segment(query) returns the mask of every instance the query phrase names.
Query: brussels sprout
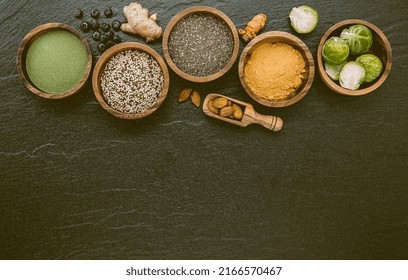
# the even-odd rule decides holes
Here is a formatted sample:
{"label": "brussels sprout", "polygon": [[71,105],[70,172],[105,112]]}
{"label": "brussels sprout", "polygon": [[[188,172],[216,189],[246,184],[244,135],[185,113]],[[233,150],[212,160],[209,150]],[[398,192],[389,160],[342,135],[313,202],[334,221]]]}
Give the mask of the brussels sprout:
{"label": "brussels sprout", "polygon": [[356,62],[362,64],[365,69],[366,73],[365,80],[363,81],[367,83],[373,81],[379,77],[382,71],[383,67],[382,61],[375,55],[371,54],[366,54],[359,56],[356,60]]}
{"label": "brussels sprout", "polygon": [[349,47],[346,41],[341,39],[337,37],[332,37],[326,41],[323,47],[322,52],[323,59],[328,63],[332,64],[333,65],[339,65],[346,61],[349,55]]}
{"label": "brussels sprout", "polygon": [[352,90],[357,90],[364,81],[365,77],[365,70],[364,68],[360,63],[351,61],[346,63],[341,70],[339,78],[340,85],[344,88]]}
{"label": "brussels sprout", "polygon": [[325,71],[330,78],[335,81],[338,81],[339,79],[340,72],[343,67],[345,64],[345,62],[339,65],[333,65],[326,62],[325,63]]}
{"label": "brussels sprout", "polygon": [[370,29],[363,25],[353,25],[348,28],[343,30],[339,38],[346,40],[350,48],[350,54],[357,55],[362,54],[368,51],[371,47],[373,42],[373,38],[372,33]]}
{"label": "brussels sprout", "polygon": [[304,5],[297,8],[293,8],[289,16],[291,23],[292,26],[295,31],[300,34],[307,34],[313,31],[317,25],[318,23],[318,14],[316,10],[309,6]]}

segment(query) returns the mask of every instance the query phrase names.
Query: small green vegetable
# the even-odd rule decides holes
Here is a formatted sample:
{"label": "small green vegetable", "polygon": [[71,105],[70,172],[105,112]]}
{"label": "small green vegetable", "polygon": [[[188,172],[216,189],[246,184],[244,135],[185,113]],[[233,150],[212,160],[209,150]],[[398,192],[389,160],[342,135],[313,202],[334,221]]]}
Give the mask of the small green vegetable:
{"label": "small green vegetable", "polygon": [[383,67],[382,61],[375,55],[373,54],[366,54],[359,56],[356,60],[356,62],[362,64],[365,69],[366,73],[365,79],[364,82],[368,83],[373,81],[379,77],[382,71]]}
{"label": "small green vegetable", "polygon": [[352,62],[347,62],[343,67],[340,73],[339,79],[340,85],[344,88],[352,90],[357,90],[364,81],[366,72],[365,71],[364,66],[357,62],[351,61]]}
{"label": "small green vegetable", "polygon": [[333,65],[339,65],[346,61],[349,56],[349,47],[346,41],[341,39],[337,37],[332,37],[326,41],[323,47],[322,52],[323,59],[327,62]]}
{"label": "small green vegetable", "polygon": [[325,63],[325,71],[330,78],[335,81],[338,81],[339,79],[340,72],[343,67],[345,64],[345,62],[339,65],[333,65],[326,62]]}
{"label": "small green vegetable", "polygon": [[304,5],[302,6],[293,8],[290,13],[289,17],[291,21],[291,24],[295,31],[300,34],[307,34],[313,31],[317,25],[318,23],[318,14],[316,10],[309,6]]}
{"label": "small green vegetable", "polygon": [[348,28],[343,30],[339,38],[346,40],[350,48],[350,54],[357,55],[362,54],[368,51],[371,47],[373,42],[373,38],[372,33],[370,29],[363,25],[353,25]]}

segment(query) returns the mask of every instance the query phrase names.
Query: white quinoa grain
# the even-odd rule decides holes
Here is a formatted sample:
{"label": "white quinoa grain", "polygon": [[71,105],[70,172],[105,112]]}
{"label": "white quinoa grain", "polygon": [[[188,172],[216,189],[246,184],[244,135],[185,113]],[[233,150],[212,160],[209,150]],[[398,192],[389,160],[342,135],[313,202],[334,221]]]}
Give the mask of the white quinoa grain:
{"label": "white quinoa grain", "polygon": [[130,50],[119,53],[111,58],[106,64],[101,77],[101,86],[103,95],[108,105],[114,109],[123,113],[131,114],[140,113],[145,111],[152,107],[157,100],[163,88],[164,82],[164,75],[158,62],[148,54],[143,52]]}

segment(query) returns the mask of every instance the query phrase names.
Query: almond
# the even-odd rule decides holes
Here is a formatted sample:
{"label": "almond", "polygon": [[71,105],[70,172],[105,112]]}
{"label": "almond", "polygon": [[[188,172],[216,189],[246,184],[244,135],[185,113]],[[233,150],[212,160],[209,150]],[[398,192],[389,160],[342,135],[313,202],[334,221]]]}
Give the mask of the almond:
{"label": "almond", "polygon": [[194,105],[198,108],[200,107],[201,103],[201,99],[200,94],[199,92],[194,90],[191,94],[191,100]]}
{"label": "almond", "polygon": [[217,115],[219,114],[219,110],[213,107],[213,102],[215,101],[211,100],[210,100],[207,105],[208,109],[213,113]]}
{"label": "almond", "polygon": [[182,90],[179,94],[178,98],[178,102],[180,102],[180,103],[184,102],[188,99],[189,99],[191,94],[193,90],[190,88],[186,88]]}
{"label": "almond", "polygon": [[234,105],[232,107],[234,108],[233,117],[238,120],[241,120],[243,117],[243,112],[241,108],[241,107],[236,104],[232,104]]}
{"label": "almond", "polygon": [[223,117],[227,117],[231,116],[234,112],[234,108],[232,106],[228,106],[223,108],[220,110],[220,116]]}
{"label": "almond", "polygon": [[213,107],[217,109],[221,109],[227,106],[228,105],[228,101],[227,99],[223,97],[219,97],[219,98],[214,99],[213,103]]}

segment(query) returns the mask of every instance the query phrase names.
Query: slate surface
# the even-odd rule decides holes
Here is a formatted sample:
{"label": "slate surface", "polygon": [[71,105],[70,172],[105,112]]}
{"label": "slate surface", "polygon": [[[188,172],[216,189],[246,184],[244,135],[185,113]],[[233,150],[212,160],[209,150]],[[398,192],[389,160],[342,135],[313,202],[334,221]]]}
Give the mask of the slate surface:
{"label": "slate surface", "polygon": [[[390,77],[382,87],[370,95],[355,98],[338,95],[327,88],[317,75],[310,93],[299,104],[283,109],[271,109],[254,104],[258,112],[278,115],[285,121],[284,129],[277,134],[260,127],[240,128],[208,118],[190,104],[179,105],[176,101],[178,91],[190,84],[172,74],[171,89],[163,106],[149,118],[135,122],[123,121],[110,116],[97,103],[90,86],[74,97],[60,101],[44,100],[28,92],[19,79],[15,65],[17,48],[23,37],[34,27],[47,22],[62,22],[77,27],[80,23],[71,15],[76,8],[84,8],[88,14],[92,8],[115,7],[118,11],[116,18],[123,19],[120,9],[129,1],[19,1],[1,0],[0,5],[0,97],[0,187],[0,258],[5,259],[403,259],[408,258],[408,185],[407,64],[408,24],[405,1],[306,1],[320,12],[320,23],[312,34],[299,37],[310,47],[316,59],[316,49],[322,35],[331,25],[345,19],[356,18],[367,20],[381,28],[389,39],[393,48],[394,62]],[[159,14],[160,24],[164,27],[177,12],[194,5],[214,6],[226,13],[238,27],[242,28],[251,17],[260,12],[266,13],[270,19],[265,30],[279,30],[293,33],[287,18],[291,8],[304,2],[276,1],[142,1],[150,10]],[[253,103],[240,86],[236,64],[226,76],[217,81],[204,85],[192,85],[205,93],[216,92]],[[150,45],[162,55],[161,42]],[[143,42],[141,38],[122,36],[127,40]]]}

